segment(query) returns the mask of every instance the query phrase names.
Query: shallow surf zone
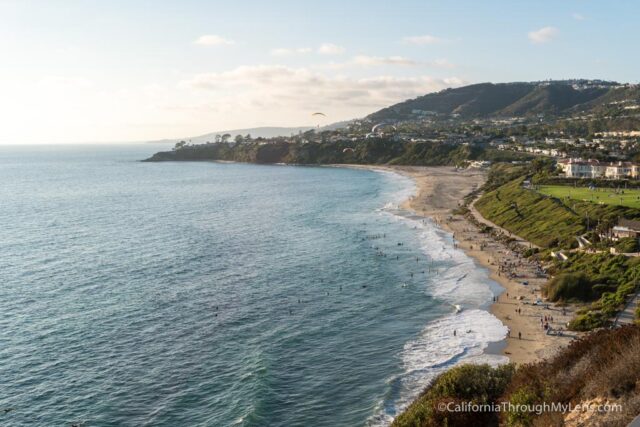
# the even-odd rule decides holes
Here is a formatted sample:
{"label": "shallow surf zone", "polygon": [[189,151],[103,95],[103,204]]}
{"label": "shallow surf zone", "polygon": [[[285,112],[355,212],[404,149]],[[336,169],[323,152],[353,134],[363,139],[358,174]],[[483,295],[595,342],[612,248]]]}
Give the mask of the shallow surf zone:
{"label": "shallow surf zone", "polygon": [[[406,343],[398,355],[403,369],[401,374],[388,379],[388,388],[374,415],[368,421],[369,426],[389,425],[395,416],[408,406],[437,375],[458,364],[465,363],[485,363],[497,365],[509,362],[507,357],[484,353],[488,346],[505,339],[508,328],[487,310],[492,301],[492,297],[500,293],[503,289],[488,277],[488,272],[462,251],[454,246],[453,235],[440,229],[432,220],[396,208],[401,201],[396,199],[380,210],[380,215],[388,215],[414,229],[419,237],[421,248],[428,261],[428,269],[422,291],[440,301],[451,309],[451,313],[443,317],[430,321],[416,337]],[[411,196],[416,187],[409,187],[398,194],[398,198]]]}

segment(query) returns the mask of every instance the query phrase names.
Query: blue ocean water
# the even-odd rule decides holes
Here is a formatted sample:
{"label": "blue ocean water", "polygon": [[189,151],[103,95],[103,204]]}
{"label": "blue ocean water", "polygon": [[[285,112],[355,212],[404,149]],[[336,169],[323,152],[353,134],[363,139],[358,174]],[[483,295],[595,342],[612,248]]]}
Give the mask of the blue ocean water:
{"label": "blue ocean water", "polygon": [[[335,168],[206,163],[137,163],[163,147],[152,144],[124,146],[74,146],[0,147],[0,207],[4,221],[0,249],[0,408],[14,408],[0,415],[0,425],[50,426],[83,423],[87,426],[348,426],[387,424],[436,373],[462,360],[500,360],[482,353],[487,344],[505,337],[502,324],[484,310],[497,290],[472,260],[453,248],[451,237],[426,220],[410,216],[395,207],[414,190],[411,180],[394,174]],[[452,304],[465,306],[457,315]]]}

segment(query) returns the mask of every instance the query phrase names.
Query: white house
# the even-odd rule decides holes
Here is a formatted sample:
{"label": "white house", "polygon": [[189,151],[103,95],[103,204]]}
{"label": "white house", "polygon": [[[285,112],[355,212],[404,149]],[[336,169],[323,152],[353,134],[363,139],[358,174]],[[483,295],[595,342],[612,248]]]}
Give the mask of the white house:
{"label": "white house", "polygon": [[566,177],[577,178],[589,178],[591,179],[604,177],[611,179],[640,178],[640,165],[636,165],[629,162],[623,162],[603,163],[593,159],[584,160],[577,158],[558,160],[558,165],[563,171]]}
{"label": "white house", "polygon": [[558,166],[562,169],[566,177],[575,178],[597,178],[605,175],[606,168],[598,160],[588,159],[590,160],[571,158],[558,161]]}
{"label": "white house", "polygon": [[606,166],[605,177],[613,179],[621,179],[628,178],[632,177],[632,168],[634,165],[628,162],[616,162],[618,163],[613,163]]}

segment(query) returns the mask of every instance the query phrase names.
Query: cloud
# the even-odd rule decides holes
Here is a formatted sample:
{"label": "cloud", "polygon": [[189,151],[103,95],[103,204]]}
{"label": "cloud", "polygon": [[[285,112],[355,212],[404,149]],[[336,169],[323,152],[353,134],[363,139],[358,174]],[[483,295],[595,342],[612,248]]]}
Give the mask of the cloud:
{"label": "cloud", "polygon": [[404,37],[402,42],[408,44],[423,45],[429,45],[438,44],[444,42],[445,40],[441,38],[435,36],[429,35],[423,35],[419,36]]}
{"label": "cloud", "polygon": [[442,68],[451,69],[456,67],[457,66],[444,58],[440,58],[433,61],[428,62],[427,65],[438,68]]}
{"label": "cloud", "polygon": [[353,58],[352,63],[355,65],[368,66],[387,65],[391,65],[414,66],[420,64],[413,60],[400,56],[395,56],[383,57],[362,55],[358,55]]}
{"label": "cloud", "polygon": [[320,54],[329,55],[334,55],[343,54],[346,50],[344,47],[329,43],[322,43],[318,49],[318,53]]}
{"label": "cloud", "polygon": [[551,42],[558,35],[559,31],[558,29],[553,27],[547,26],[534,31],[529,32],[528,35],[529,40],[534,44],[539,44]]}
{"label": "cloud", "polygon": [[40,88],[52,90],[67,90],[75,88],[86,89],[94,86],[94,82],[83,77],[74,77],[55,75],[49,75],[41,78],[38,82]]}
{"label": "cloud", "polygon": [[275,56],[288,56],[298,54],[306,54],[312,52],[312,48],[275,48],[277,49],[272,49],[270,53]]}
{"label": "cloud", "polygon": [[216,35],[203,35],[194,41],[194,45],[195,44],[206,46],[232,45],[236,43],[232,40]]}
{"label": "cloud", "polygon": [[585,16],[579,13],[573,13],[572,15],[573,19],[578,21],[582,21],[586,19]]}
{"label": "cloud", "polygon": [[438,59],[431,61],[418,61],[401,56],[387,56],[387,57],[363,55],[357,55],[348,61],[339,63],[331,63],[325,66],[322,66],[318,68],[341,69],[351,67],[366,67],[389,66],[409,66],[407,67],[422,66],[437,68],[450,69],[455,68],[455,65],[446,59]]}
{"label": "cloud", "polygon": [[306,68],[294,68],[283,66],[259,65],[255,66],[243,66],[226,72],[198,74],[180,83],[181,87],[202,93],[206,97],[206,101],[214,100],[230,110],[241,111],[246,114],[262,114],[292,117],[303,111],[320,108],[324,111],[328,110],[341,111],[347,116],[354,117],[403,100],[446,88],[463,84],[462,80],[456,77],[444,78],[435,78],[430,76],[404,77],[381,76],[366,78],[354,78],[339,76],[328,76],[311,71]]}

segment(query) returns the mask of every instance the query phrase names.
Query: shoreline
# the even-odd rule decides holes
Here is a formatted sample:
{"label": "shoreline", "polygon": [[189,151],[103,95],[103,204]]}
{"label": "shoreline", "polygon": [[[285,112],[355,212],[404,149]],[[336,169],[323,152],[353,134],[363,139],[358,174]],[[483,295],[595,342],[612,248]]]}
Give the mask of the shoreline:
{"label": "shoreline", "polygon": [[[496,354],[508,357],[511,362],[519,365],[534,362],[554,355],[557,351],[570,343],[579,334],[566,331],[566,324],[573,316],[576,307],[569,306],[561,308],[549,304],[548,309],[532,303],[541,298],[540,289],[547,279],[536,276],[537,265],[515,253],[488,234],[480,232],[477,227],[464,216],[452,212],[469,193],[483,184],[487,174],[480,170],[456,170],[452,167],[393,166],[377,165],[336,165],[362,169],[394,172],[412,179],[416,186],[416,194],[402,203],[401,207],[433,220],[437,226],[453,235],[457,247],[474,260],[477,266],[486,270],[488,278],[500,285],[504,289],[489,306],[488,311],[501,321],[511,333],[502,340],[490,344],[485,350],[485,354]],[[542,326],[545,316],[554,318],[549,323],[555,330],[564,329],[562,336],[548,335]],[[509,277],[507,271],[518,276]],[[521,283],[528,282],[528,286]]]}

